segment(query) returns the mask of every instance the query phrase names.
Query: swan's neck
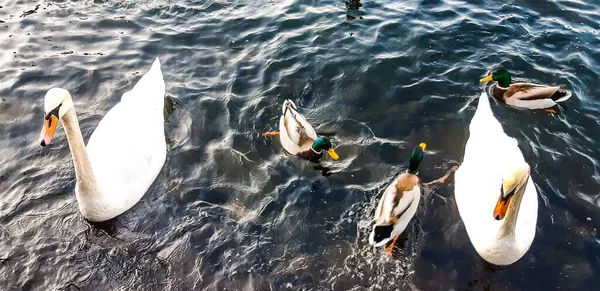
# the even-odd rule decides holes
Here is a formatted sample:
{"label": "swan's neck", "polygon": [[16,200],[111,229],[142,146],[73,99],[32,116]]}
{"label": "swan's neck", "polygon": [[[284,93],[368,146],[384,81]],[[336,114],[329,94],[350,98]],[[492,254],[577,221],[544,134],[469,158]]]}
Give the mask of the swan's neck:
{"label": "swan's neck", "polygon": [[79,193],[87,196],[100,195],[100,191],[97,185],[88,156],[79,125],[75,109],[73,108],[66,113],[61,119],[63,126],[64,126],[70,149],[76,174],[77,186]]}
{"label": "swan's neck", "polygon": [[516,225],[521,203],[525,190],[525,188],[514,195],[508,208],[506,215],[503,220],[498,233],[498,238],[506,237],[510,237],[514,238],[515,236]]}

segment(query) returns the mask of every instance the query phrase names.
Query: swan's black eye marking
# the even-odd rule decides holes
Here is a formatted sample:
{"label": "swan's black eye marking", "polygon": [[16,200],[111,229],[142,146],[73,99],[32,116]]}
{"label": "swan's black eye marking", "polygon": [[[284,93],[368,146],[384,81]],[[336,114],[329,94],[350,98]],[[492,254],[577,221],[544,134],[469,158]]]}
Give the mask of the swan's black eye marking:
{"label": "swan's black eye marking", "polygon": [[504,191],[503,185],[501,185],[501,190],[500,188],[502,202],[503,201],[505,201],[512,196],[513,196],[516,189],[516,188],[505,194]]}
{"label": "swan's black eye marking", "polygon": [[62,107],[62,103],[61,102],[56,108],[49,112],[45,115],[45,120],[49,120],[52,115],[56,116],[58,119],[59,115],[58,115],[61,105]]}
{"label": "swan's black eye marking", "polygon": [[504,191],[502,184],[501,187],[502,200],[505,201],[509,198],[514,195],[518,187],[518,189],[519,189],[523,187],[527,187],[526,186],[528,182],[529,178],[528,176],[525,182],[522,186],[518,186],[514,188],[509,192],[505,194]]}

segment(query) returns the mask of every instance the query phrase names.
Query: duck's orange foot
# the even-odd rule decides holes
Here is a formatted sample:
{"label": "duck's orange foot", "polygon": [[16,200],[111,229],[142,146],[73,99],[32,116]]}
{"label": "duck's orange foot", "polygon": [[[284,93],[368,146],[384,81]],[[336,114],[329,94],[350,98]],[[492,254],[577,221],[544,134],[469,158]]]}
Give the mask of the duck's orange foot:
{"label": "duck's orange foot", "polygon": [[281,133],[277,131],[273,131],[271,132],[267,132],[262,134],[262,136],[267,137],[277,136]]}
{"label": "duck's orange foot", "polygon": [[386,247],[386,251],[390,257],[392,255],[392,251],[396,242],[399,237],[399,235],[396,235],[390,244]]}
{"label": "duck's orange foot", "polygon": [[552,109],[544,109],[543,111],[547,113],[554,114],[558,113],[557,112],[556,110]]}

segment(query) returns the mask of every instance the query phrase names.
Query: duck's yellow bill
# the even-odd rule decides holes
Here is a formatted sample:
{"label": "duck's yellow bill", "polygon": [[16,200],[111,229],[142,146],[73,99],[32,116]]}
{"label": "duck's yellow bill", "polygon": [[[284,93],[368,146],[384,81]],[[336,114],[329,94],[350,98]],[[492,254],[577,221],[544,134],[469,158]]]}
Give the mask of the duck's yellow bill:
{"label": "duck's yellow bill", "polygon": [[424,152],[426,148],[426,143],[420,143],[419,146]]}
{"label": "duck's yellow bill", "polygon": [[41,132],[41,140],[42,138],[41,145],[44,146],[49,145],[51,141],[53,136],[58,122],[58,118],[54,115],[50,115],[50,117],[49,118],[44,120],[43,126]]}
{"label": "duck's yellow bill", "polygon": [[336,152],[335,152],[333,148],[330,148],[327,152],[332,159],[334,160],[338,160],[339,158],[339,157]]}
{"label": "duck's yellow bill", "polygon": [[502,220],[505,216],[512,197],[513,196],[508,197],[507,199],[503,199],[503,195],[501,194],[495,207],[493,215],[496,220]]}
{"label": "duck's yellow bill", "polygon": [[493,76],[491,75],[488,76],[484,78],[480,79],[480,83],[485,83],[493,80]]}

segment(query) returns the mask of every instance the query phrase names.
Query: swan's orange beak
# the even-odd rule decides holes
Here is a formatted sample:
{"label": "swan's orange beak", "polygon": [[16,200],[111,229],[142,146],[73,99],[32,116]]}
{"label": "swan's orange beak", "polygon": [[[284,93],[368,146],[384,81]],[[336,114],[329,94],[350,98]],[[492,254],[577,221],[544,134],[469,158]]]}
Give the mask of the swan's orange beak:
{"label": "swan's orange beak", "polygon": [[496,220],[502,220],[505,216],[512,197],[512,196],[507,197],[509,198],[504,198],[502,194],[500,194],[500,196],[496,205],[494,211],[493,215]]}
{"label": "swan's orange beak", "polygon": [[[507,176],[502,179],[502,185],[500,191],[500,196],[494,209],[493,217],[497,220],[502,220],[506,215],[509,207],[512,201],[512,197],[519,195],[517,199],[522,199],[529,177],[529,168],[528,164],[523,166],[515,169]],[[519,200],[516,200],[516,203],[519,204]]]}
{"label": "swan's orange beak", "polygon": [[41,146],[45,146],[49,144],[50,144],[51,141],[53,136],[58,122],[58,118],[54,114],[50,114],[49,117],[44,120],[43,126],[41,132]]}

